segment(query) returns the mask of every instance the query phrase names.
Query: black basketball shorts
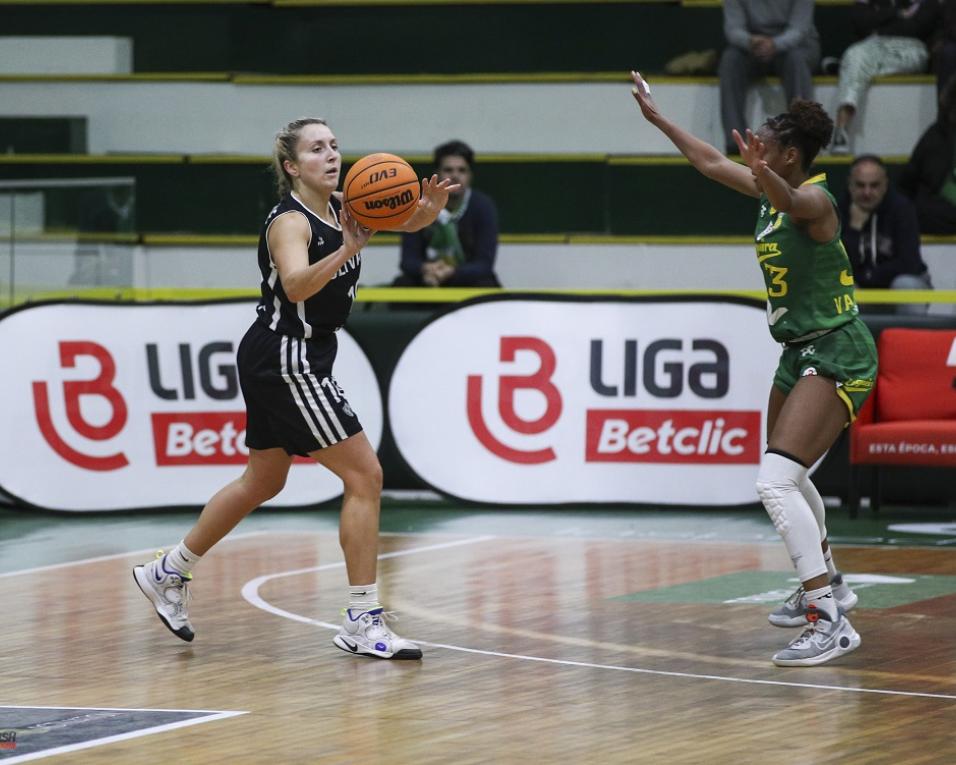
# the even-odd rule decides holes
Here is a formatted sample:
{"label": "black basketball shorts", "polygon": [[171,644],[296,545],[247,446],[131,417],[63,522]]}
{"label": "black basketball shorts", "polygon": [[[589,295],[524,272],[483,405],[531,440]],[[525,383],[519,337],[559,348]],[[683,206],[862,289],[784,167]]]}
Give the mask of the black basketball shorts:
{"label": "black basketball shorts", "polygon": [[305,455],[318,449],[326,448],[362,431],[362,426],[340,387],[332,376],[332,367],[337,351],[337,340],[334,334],[324,338],[307,340],[278,334],[255,321],[241,341],[237,355],[240,385],[247,409],[246,444],[251,449],[283,448],[290,455]]}

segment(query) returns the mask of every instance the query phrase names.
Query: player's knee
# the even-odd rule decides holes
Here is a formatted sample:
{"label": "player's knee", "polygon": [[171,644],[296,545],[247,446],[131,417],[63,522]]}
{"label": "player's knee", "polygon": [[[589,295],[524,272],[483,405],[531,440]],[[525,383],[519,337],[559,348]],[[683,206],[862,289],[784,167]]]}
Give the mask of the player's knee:
{"label": "player's knee", "polygon": [[376,460],[374,467],[367,471],[366,479],[369,489],[377,495],[380,495],[383,489],[384,481],[383,470],[380,463]]}
{"label": "player's knee", "polygon": [[807,469],[799,462],[787,456],[774,452],[766,452],[763,457],[756,482],[757,493],[776,529],[781,535],[785,535],[790,527],[790,520],[787,515],[787,496],[793,493],[799,493],[799,487]]}
{"label": "player's knee", "polygon": [[247,471],[242,478],[245,490],[255,504],[259,505],[271,499],[280,493],[286,484],[286,474],[270,474],[254,473]]}
{"label": "player's knee", "polygon": [[376,459],[374,463],[364,466],[359,470],[354,470],[343,477],[346,492],[354,496],[359,496],[367,498],[376,498],[380,496],[383,488],[383,472],[380,464]]}

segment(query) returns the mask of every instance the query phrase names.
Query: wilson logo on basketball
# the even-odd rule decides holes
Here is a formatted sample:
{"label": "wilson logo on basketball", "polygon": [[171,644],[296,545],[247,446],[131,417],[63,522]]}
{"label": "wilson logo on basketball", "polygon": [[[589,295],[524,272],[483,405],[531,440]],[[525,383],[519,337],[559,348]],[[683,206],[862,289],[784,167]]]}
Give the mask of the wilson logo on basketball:
{"label": "wilson logo on basketball", "polygon": [[761,417],[760,411],[654,410],[599,409],[587,411],[586,462],[628,462],[709,464],[759,464]]}
{"label": "wilson logo on basketball", "polygon": [[409,204],[414,201],[415,195],[412,191],[406,190],[399,194],[379,199],[369,199],[361,201],[361,205],[367,210],[389,209],[393,210]]}

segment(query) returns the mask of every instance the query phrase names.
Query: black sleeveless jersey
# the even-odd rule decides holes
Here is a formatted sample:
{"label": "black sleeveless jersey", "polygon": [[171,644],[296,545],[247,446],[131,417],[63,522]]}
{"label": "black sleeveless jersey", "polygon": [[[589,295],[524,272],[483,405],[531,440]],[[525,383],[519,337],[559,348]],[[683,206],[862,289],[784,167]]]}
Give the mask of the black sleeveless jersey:
{"label": "black sleeveless jersey", "polygon": [[269,213],[260,232],[258,252],[258,264],[262,276],[260,301],[256,308],[258,322],[279,334],[307,339],[327,336],[344,326],[356,294],[361,265],[361,251],[343,265],[330,282],[317,293],[301,302],[293,302],[286,296],[270,253],[267,234],[273,222],[284,214],[298,212],[304,214],[309,222],[311,230],[308,251],[309,265],[315,263],[338,250],[344,244],[339,218],[342,203],[333,196],[330,201],[330,210],[336,223],[332,225],[325,222],[291,193],[287,193]]}

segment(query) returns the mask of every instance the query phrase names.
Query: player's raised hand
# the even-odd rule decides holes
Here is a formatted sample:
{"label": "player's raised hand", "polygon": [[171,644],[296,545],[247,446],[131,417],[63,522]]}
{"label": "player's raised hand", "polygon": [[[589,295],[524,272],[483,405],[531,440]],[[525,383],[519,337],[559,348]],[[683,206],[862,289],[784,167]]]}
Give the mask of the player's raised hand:
{"label": "player's raised hand", "polygon": [[762,140],[748,128],[746,132],[746,141],[736,129],[731,131],[743,161],[751,170],[756,180],[768,166],[764,158],[766,147]]}
{"label": "player's raised hand", "polygon": [[637,101],[644,118],[653,123],[661,116],[650,94],[650,88],[639,72],[631,70],[630,74],[634,84],[631,90],[633,98]]}
{"label": "player's raised hand", "polygon": [[460,189],[461,185],[456,183],[452,183],[450,179],[446,178],[439,181],[436,173],[429,178],[423,178],[419,203],[419,209],[437,216],[438,212],[446,206],[449,194]]}

